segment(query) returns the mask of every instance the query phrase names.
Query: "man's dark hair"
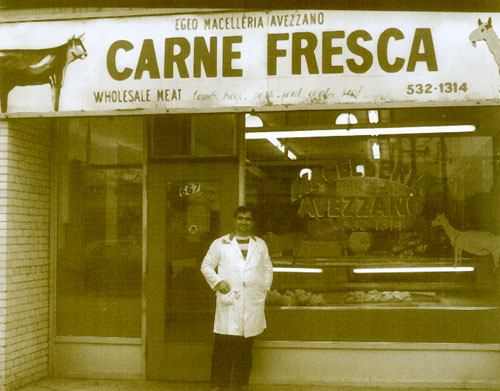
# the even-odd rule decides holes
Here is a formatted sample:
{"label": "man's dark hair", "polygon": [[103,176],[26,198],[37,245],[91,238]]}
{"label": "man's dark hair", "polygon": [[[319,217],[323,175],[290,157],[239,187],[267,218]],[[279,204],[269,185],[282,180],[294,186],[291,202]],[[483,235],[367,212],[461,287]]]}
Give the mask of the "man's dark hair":
{"label": "man's dark hair", "polygon": [[248,207],[243,205],[244,206],[240,206],[235,210],[234,214],[234,218],[236,218],[238,214],[243,213],[241,214],[250,213],[251,215],[253,220],[254,216],[254,214],[252,209]]}

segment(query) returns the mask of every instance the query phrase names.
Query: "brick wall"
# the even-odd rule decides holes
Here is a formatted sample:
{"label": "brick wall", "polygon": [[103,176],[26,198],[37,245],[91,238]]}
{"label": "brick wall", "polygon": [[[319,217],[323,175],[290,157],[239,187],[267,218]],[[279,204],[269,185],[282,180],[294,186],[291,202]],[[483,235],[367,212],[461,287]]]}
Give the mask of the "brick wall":
{"label": "brick wall", "polygon": [[49,306],[49,235],[50,179],[49,150],[50,144],[50,120],[32,119],[0,120],[0,391],[11,390],[48,374]]}

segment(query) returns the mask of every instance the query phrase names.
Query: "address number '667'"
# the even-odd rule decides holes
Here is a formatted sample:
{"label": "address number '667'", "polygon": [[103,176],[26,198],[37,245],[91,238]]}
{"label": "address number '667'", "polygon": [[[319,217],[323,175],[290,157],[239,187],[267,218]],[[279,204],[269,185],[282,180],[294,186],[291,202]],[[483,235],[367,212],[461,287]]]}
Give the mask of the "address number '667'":
{"label": "address number '667'", "polygon": [[193,183],[180,187],[179,192],[179,197],[184,197],[195,193],[200,192],[200,183]]}
{"label": "address number '667'", "polygon": [[433,84],[429,83],[425,84],[408,84],[406,92],[407,95],[420,94],[445,93],[445,94],[454,93],[467,92],[468,88],[466,82],[461,83],[453,82],[443,82],[445,83]]}

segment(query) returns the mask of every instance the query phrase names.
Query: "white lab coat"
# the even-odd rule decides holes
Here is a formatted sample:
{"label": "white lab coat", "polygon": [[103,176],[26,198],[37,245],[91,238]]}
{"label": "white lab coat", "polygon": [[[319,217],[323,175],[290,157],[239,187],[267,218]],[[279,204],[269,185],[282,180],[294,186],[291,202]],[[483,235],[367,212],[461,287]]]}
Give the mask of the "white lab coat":
{"label": "white lab coat", "polygon": [[250,337],[260,334],[266,328],[266,324],[264,311],[266,295],[272,284],[273,269],[266,244],[262,239],[254,236],[250,238],[248,251],[246,260],[244,259],[236,239],[233,234],[229,234],[215,240],[211,245],[201,265],[201,271],[212,290],[223,279],[231,285],[231,292],[224,294],[217,292],[216,309],[214,325],[214,332],[219,334],[234,335]]}

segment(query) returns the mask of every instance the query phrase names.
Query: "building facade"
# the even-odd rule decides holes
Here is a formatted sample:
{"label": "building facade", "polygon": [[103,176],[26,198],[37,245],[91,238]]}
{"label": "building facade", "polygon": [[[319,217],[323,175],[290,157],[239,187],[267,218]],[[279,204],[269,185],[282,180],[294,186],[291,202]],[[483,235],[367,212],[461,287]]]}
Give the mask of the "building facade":
{"label": "building facade", "polygon": [[276,274],[266,307],[268,327],[256,343],[253,382],[497,389],[500,385],[499,280],[500,233],[498,96],[499,86],[495,25],[500,13],[477,11],[308,9],[304,10],[129,9],[43,10],[26,17],[22,10],[6,10],[0,26],[0,82],[2,111],[0,125],[0,389],[10,390],[44,376],[208,381],[214,298],[198,269],[211,240],[231,230],[233,209],[244,203],[256,209],[256,233],[267,241]]}

